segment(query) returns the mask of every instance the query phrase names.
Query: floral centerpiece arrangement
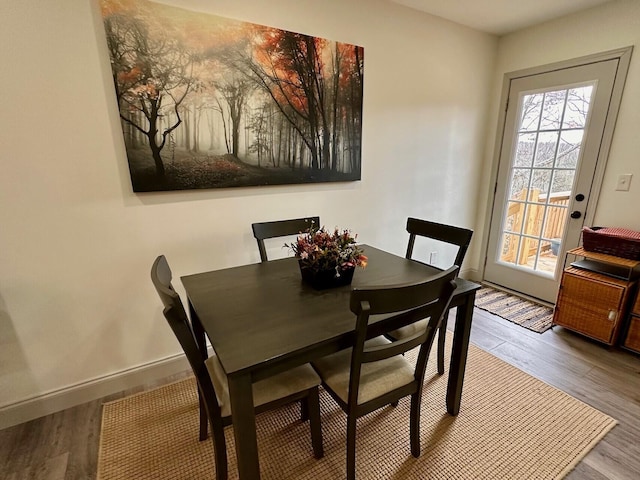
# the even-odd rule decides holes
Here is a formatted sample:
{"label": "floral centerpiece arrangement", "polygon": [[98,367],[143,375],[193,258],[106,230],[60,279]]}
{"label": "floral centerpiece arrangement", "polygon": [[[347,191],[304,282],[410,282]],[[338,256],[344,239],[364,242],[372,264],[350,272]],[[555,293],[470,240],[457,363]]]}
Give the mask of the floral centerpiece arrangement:
{"label": "floral centerpiece arrangement", "polygon": [[298,260],[303,278],[317,288],[324,288],[351,283],[355,267],[366,267],[368,260],[362,249],[356,242],[357,235],[352,235],[351,231],[347,229],[340,230],[336,227],[332,233],[323,228],[317,229],[312,228],[305,232],[300,234],[295,242],[286,245],[295,255]]}

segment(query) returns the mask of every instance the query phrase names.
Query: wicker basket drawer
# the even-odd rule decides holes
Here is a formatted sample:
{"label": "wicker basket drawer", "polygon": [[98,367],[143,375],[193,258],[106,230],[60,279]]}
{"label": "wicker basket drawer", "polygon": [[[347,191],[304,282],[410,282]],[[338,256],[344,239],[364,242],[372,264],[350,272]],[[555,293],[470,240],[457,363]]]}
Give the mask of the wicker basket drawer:
{"label": "wicker basket drawer", "polygon": [[626,306],[630,290],[629,283],[600,274],[570,267],[563,272],[561,285],[554,315],[553,323],[575,331],[610,345],[615,343],[626,312]]}
{"label": "wicker basket drawer", "polygon": [[624,343],[624,346],[637,352],[640,352],[640,318],[635,316],[631,316],[629,326]]}

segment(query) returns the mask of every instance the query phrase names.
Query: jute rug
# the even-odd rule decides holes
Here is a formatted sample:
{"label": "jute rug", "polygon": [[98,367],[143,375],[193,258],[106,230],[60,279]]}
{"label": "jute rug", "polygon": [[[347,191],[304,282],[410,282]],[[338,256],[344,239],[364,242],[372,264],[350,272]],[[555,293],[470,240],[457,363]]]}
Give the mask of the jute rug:
{"label": "jute rug", "polygon": [[[566,475],[580,460],[617,422],[608,416],[471,345],[469,353],[461,411],[457,417],[448,416],[445,407],[446,375],[438,377],[432,357],[425,381],[421,427],[421,456],[417,459],[411,456],[409,442],[409,400],[404,398],[396,408],[388,406],[359,420],[357,435],[357,475],[359,479],[485,479],[489,480],[538,479],[559,479]],[[214,479],[213,453],[211,441],[198,442],[198,408],[194,379],[179,382],[104,405],[97,480]],[[308,424],[300,422],[300,405],[294,405],[257,416],[258,443],[262,479],[339,479],[345,477],[346,417],[325,391],[321,392],[321,404],[325,457],[319,461],[313,458]],[[229,455],[229,479],[237,479],[237,471],[232,426],[225,430]]]}
{"label": "jute rug", "polygon": [[499,316],[511,322],[538,333],[542,333],[551,327],[553,316],[553,309],[502,291],[487,287],[483,287],[477,292],[475,306]]}

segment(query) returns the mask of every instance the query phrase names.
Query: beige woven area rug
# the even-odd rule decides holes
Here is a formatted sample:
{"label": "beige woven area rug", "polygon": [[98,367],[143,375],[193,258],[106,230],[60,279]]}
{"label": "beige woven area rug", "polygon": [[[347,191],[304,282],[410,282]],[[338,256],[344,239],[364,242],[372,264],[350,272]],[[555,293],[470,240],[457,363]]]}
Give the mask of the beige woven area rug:
{"label": "beige woven area rug", "polygon": [[505,292],[488,287],[483,287],[477,292],[476,297],[475,306],[499,316],[511,322],[538,333],[542,333],[551,328],[553,317],[553,309]]}
{"label": "beige woven area rug", "polygon": [[[404,398],[397,407],[384,408],[359,420],[357,443],[357,478],[362,479],[467,479],[507,480],[522,479],[555,479],[564,477],[617,422],[612,418],[471,345],[469,351],[461,411],[457,417],[448,416],[445,407],[446,375],[438,377],[431,357],[424,391],[421,428],[422,454],[418,459],[411,457],[409,443],[409,400]],[[213,453],[211,441],[198,442],[198,409],[194,379],[188,379],[104,405],[97,480],[214,479]],[[258,443],[262,479],[339,479],[345,477],[345,416],[325,391],[321,392],[321,404],[325,457],[319,461],[313,458],[308,424],[299,420],[299,404],[257,416]],[[225,430],[229,455],[229,479],[237,478],[232,426]]]}

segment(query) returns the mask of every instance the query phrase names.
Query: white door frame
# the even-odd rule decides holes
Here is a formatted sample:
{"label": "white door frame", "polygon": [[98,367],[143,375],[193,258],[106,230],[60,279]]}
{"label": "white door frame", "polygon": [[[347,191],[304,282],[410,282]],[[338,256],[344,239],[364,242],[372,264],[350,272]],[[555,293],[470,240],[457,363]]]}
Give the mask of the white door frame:
{"label": "white door frame", "polygon": [[604,129],[590,196],[585,207],[584,224],[592,224],[598,202],[617,118],[631,57],[633,46],[621,48],[568,60],[505,73],[501,89],[500,106],[490,176],[490,184],[494,187],[490,189],[484,218],[483,236],[481,247],[481,261],[480,270],[481,278],[484,279],[486,262],[488,257],[488,243],[491,225],[501,152],[506,123],[507,104],[512,80],[523,77],[536,75],[606,60],[619,59],[619,66],[612,92],[610,109]]}

